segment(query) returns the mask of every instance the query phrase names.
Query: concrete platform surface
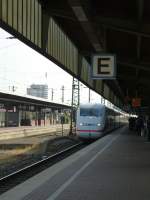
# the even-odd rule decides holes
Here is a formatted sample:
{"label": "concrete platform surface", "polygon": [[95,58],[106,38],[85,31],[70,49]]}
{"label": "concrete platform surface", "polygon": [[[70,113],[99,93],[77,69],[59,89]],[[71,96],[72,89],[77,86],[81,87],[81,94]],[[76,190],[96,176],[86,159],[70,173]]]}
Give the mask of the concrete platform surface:
{"label": "concrete platform surface", "polygon": [[54,125],[46,126],[34,127],[30,126],[14,127],[4,128],[0,128],[0,143],[10,143],[17,140],[17,139],[30,137],[41,136],[45,134],[51,134],[55,135],[59,133],[60,135],[63,129],[64,134],[65,133],[68,134],[70,129],[69,130],[70,126],[69,124],[64,124],[62,129],[62,125],[60,124],[56,124]]}
{"label": "concrete platform surface", "polygon": [[87,147],[58,163],[46,170],[5,193],[0,196],[0,200],[71,200],[150,200],[150,143],[145,140],[147,139],[133,134],[129,133],[127,128],[124,127],[98,140]]}

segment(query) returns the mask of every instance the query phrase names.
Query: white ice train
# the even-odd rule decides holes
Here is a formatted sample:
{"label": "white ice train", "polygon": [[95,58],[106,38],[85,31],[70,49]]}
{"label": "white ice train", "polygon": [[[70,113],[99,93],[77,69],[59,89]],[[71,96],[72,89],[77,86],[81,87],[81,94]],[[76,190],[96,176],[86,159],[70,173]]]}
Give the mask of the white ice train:
{"label": "white ice train", "polygon": [[76,124],[76,132],[78,137],[82,139],[96,139],[100,137],[106,133],[116,128],[119,128],[122,124],[124,121],[124,116],[119,112],[113,109],[111,109],[101,104],[93,104],[89,103],[87,104],[81,104],[78,109],[77,111]]}

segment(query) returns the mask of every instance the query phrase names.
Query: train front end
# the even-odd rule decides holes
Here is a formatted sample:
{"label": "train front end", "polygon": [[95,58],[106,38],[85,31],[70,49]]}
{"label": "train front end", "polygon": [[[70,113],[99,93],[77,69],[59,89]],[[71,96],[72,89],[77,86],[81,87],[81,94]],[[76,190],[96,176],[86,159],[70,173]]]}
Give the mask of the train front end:
{"label": "train front end", "polygon": [[84,105],[81,105],[78,110],[77,113],[77,121],[76,126],[77,136],[82,139],[96,139],[100,137],[103,133],[104,127],[104,107],[100,106],[102,105],[92,104],[88,104]]}

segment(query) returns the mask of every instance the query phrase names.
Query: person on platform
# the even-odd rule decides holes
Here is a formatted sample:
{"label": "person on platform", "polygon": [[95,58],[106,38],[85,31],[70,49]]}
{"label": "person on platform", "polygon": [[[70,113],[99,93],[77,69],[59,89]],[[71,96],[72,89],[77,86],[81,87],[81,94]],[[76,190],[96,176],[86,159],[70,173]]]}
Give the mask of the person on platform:
{"label": "person on platform", "polygon": [[148,117],[146,125],[147,125],[147,140],[150,141],[150,117]]}
{"label": "person on platform", "polygon": [[130,117],[129,120],[129,130],[132,130],[130,131],[135,130],[135,118],[134,117]]}
{"label": "person on platform", "polygon": [[143,116],[139,116],[136,121],[136,130],[138,135],[140,136],[141,134],[141,132],[144,128],[144,121],[142,117]]}

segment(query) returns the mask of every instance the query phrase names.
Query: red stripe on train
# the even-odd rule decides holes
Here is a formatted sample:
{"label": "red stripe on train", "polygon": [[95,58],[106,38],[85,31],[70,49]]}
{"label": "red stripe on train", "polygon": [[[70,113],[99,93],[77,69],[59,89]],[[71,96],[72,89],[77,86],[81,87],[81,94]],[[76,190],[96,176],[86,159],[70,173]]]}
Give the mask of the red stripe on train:
{"label": "red stripe on train", "polygon": [[78,130],[76,131],[85,132],[99,132],[103,130]]}

